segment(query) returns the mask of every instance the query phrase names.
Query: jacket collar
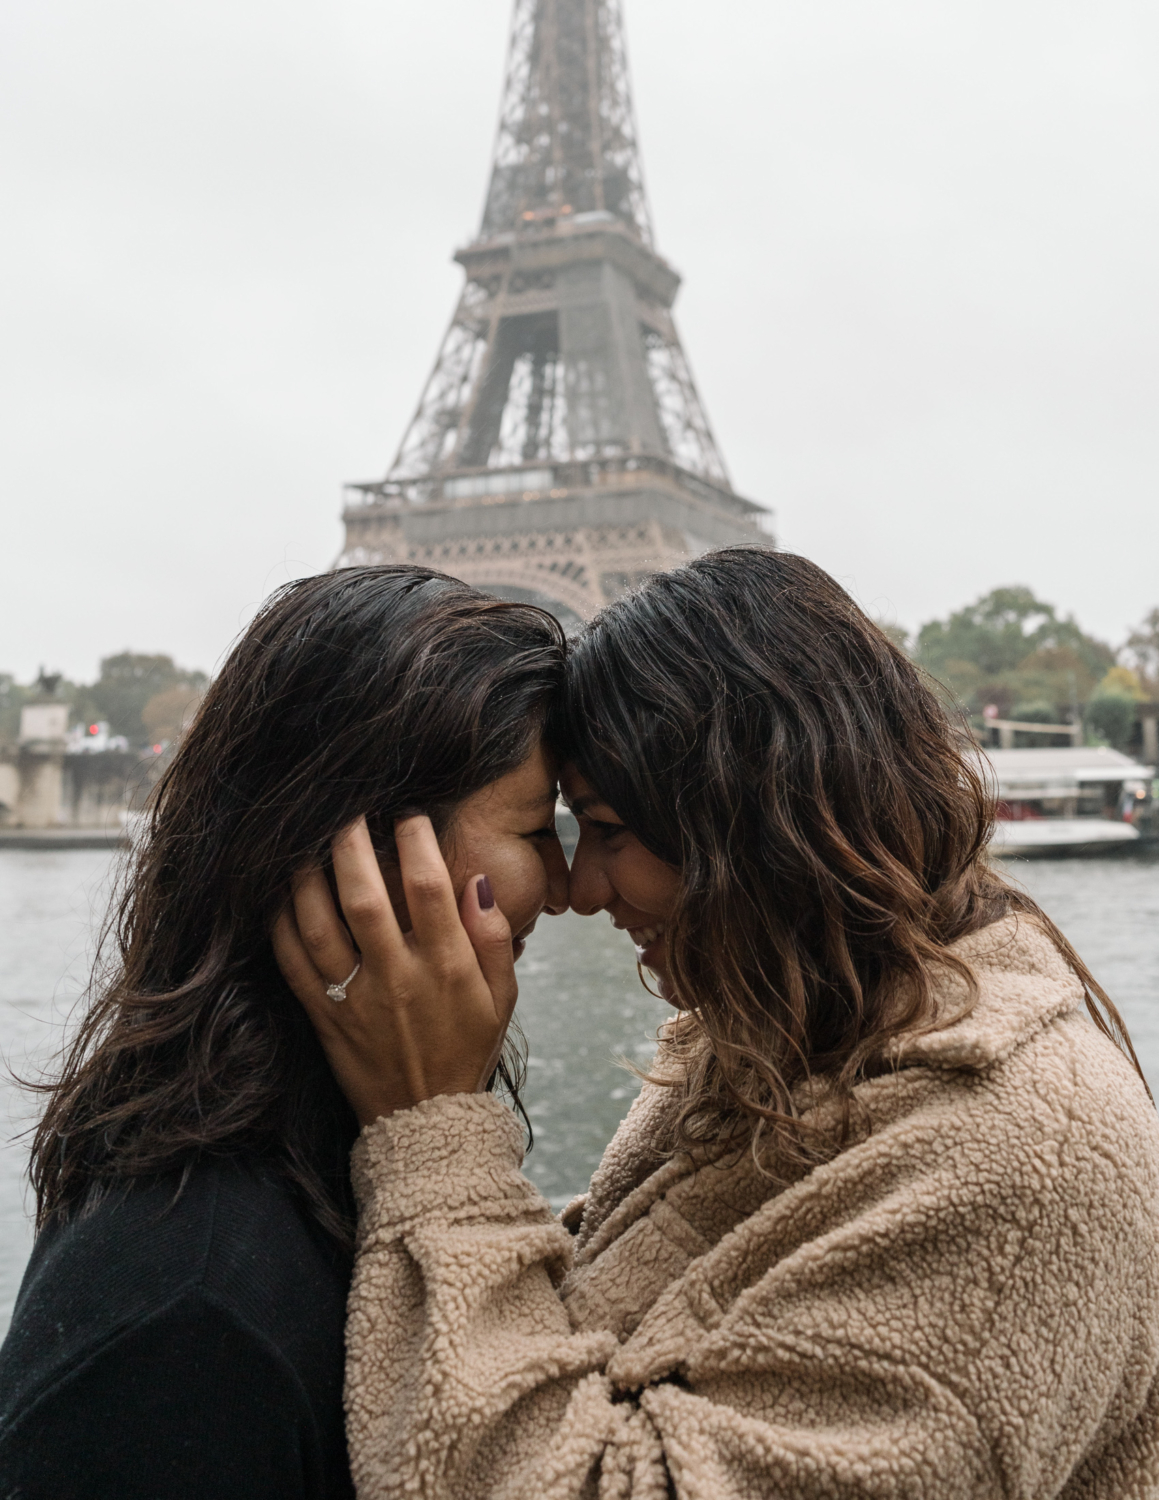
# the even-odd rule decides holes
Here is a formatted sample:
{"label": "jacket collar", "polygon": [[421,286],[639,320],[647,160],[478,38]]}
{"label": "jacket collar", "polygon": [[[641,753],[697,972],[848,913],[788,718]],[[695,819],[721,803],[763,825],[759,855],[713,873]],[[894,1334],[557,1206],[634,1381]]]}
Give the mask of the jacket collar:
{"label": "jacket collar", "polygon": [[956,943],[949,951],[973,972],[977,988],[972,998],[964,978],[946,969],[934,980],[940,1018],[933,1029],[902,1035],[894,1043],[893,1056],[900,1066],[922,1065],[948,1069],[983,1070],[1009,1057],[1015,1049],[1055,1020],[1080,1008],[1084,1002],[1084,987],[1048,933],[1030,917],[1012,914]]}

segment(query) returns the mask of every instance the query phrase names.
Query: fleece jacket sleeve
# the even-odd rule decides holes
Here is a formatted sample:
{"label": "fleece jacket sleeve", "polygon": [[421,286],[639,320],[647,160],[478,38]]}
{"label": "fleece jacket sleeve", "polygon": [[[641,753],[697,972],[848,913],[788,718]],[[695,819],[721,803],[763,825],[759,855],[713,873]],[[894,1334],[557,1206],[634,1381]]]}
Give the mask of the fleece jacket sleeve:
{"label": "fleece jacket sleeve", "polygon": [[[440,1097],[367,1128],[353,1156],[361,1237],[348,1323],[348,1441],[359,1500],[752,1500],[914,1496],[914,1500],[978,1500],[1012,1494],[1125,1495],[1096,1477],[1072,1491],[1066,1481],[1101,1452],[1100,1474],[1124,1472],[1137,1462],[1126,1450],[1156,1424],[1146,1410],[1154,1399],[1151,1195],[1123,1195],[1123,1177],[1071,1140],[1072,1113],[1055,1094],[1035,1135],[1024,1118],[999,1152],[990,1112],[967,1111],[956,1133],[934,1085],[930,1103],[768,1203],[675,1279],[631,1337],[571,1325],[557,1288],[569,1262],[569,1237],[521,1171],[521,1139],[513,1117],[490,1096]],[[644,1221],[622,1238],[624,1275],[646,1250],[651,1231]]]}

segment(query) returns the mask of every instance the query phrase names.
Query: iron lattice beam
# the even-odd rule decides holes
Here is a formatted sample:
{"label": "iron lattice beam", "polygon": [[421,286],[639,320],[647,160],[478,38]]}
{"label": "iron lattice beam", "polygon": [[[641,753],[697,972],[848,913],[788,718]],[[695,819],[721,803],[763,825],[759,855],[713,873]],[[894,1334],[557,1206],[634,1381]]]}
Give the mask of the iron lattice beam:
{"label": "iron lattice beam", "polygon": [[388,478],[404,482],[465,468],[646,453],[669,457],[694,473],[727,485],[727,475],[669,310],[679,279],[654,251],[633,116],[621,16],[617,0],[516,0],[504,93],[488,194],[478,238],[458,256],[468,273],[464,291]]}
{"label": "iron lattice beam", "polygon": [[620,12],[617,0],[516,0],[492,174],[480,233],[483,239],[504,233],[534,219],[561,213],[609,212],[649,245],[653,239],[642,179]]}
{"label": "iron lattice beam", "polygon": [[506,597],[534,598],[567,619],[581,618],[652,572],[722,542],[761,540],[761,507],[734,495],[670,311],[681,279],[655,250],[635,131],[619,0],[515,0],[502,106],[485,208],[476,240],[456,253],[466,283],[419,404],[387,477],[348,489],[346,562],[406,559],[433,563]]}

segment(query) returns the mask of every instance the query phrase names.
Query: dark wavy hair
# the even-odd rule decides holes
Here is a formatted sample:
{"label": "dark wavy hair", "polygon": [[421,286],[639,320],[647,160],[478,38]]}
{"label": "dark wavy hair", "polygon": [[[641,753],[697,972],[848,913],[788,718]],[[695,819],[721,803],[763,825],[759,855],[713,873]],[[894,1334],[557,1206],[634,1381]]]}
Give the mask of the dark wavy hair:
{"label": "dark wavy hair", "polygon": [[440,832],[452,824],[456,804],[522,763],[563,681],[565,643],[559,623],[535,607],[501,602],[430,569],[402,565],[352,568],[292,582],[269,599],[226,661],[154,795],[146,837],[131,857],[101,941],[110,962],[96,969],[85,1012],[54,1080],[33,1143],[31,1170],[41,1224],[67,1216],[113,1184],[189,1168],[203,1155],[257,1152],[294,1185],[322,1228],[348,1244],[352,1220],[346,1161],[357,1130],[307,1018],[277,970],[267,935],[298,868],[328,861],[331,839],[364,813],[383,859],[392,856],[394,819],[407,812],[429,812]]}
{"label": "dark wavy hair", "polygon": [[845,1099],[844,1132],[849,1132],[849,1099],[856,1079],[887,1066],[891,1038],[935,1022],[932,978],[938,969],[955,969],[973,994],[973,974],[948,948],[1008,912],[1021,912],[1048,930],[1080,978],[1094,1022],[1137,1062],[1120,1015],[1065,939],[1029,896],[1008,884],[986,859],[995,808],[964,728],[948,718],[931,683],[825,571],[800,556],[753,548],[729,548],[652,579],[636,592],[604,610],[570,647],[567,692],[552,732],[559,746],[650,851],[680,871],[683,883],[665,935],[672,982],[688,1010],[669,1032],[684,1095],[675,1144],[769,1136],[798,1160],[805,1148],[794,1120],[793,1090],[812,1075]]}

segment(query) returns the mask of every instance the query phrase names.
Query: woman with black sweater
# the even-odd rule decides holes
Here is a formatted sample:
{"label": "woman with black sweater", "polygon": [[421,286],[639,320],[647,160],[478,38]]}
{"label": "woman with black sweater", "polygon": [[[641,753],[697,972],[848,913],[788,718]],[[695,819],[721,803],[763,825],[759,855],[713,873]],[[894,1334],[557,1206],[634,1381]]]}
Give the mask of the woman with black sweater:
{"label": "woman with black sweater", "polygon": [[[132,856],[108,935],[114,959],[97,971],[86,1010],[48,1095],[31,1157],[39,1233],[0,1359],[0,1498],[11,1500],[331,1500],[352,1496],[342,1412],[345,1305],[351,1271],[353,1214],[347,1165],[358,1122],[334,1083],[311,1025],[273,963],[268,935],[301,870],[327,862],[334,837],[364,816],[380,865],[404,912],[394,822],[411,811],[430,814],[465,906],[499,904],[510,922],[517,956],[538,915],[566,908],[567,867],[554,830],[555,766],[542,747],[542,725],[563,677],[563,635],[553,618],[528,606],[501,603],[431,570],[401,566],[344,570],[288,585],[266,605],[228,660],[157,791],[147,837]],[[328,994],[339,1005],[353,975],[333,973]],[[490,1084],[514,1085],[506,1062],[497,1059]],[[485,849],[489,881],[467,881]]]}

